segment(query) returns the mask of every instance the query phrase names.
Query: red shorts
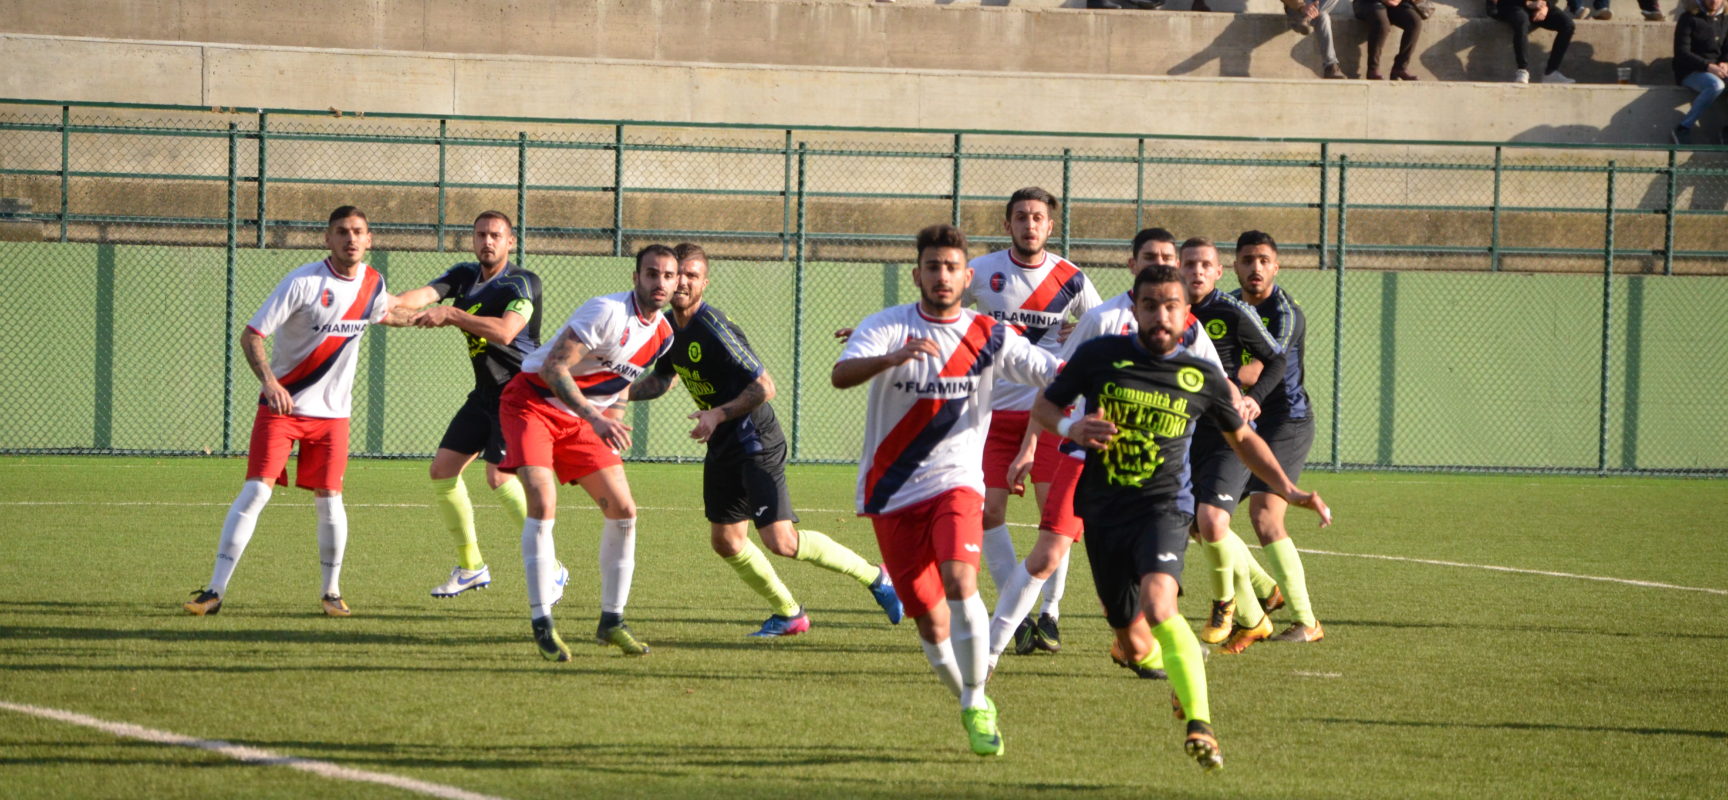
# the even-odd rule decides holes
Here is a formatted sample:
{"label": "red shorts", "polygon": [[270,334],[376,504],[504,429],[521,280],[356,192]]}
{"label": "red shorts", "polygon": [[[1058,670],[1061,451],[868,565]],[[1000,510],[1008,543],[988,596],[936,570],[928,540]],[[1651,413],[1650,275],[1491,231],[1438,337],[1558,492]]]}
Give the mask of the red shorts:
{"label": "red shorts", "polygon": [[873,516],[872,521],[885,566],[908,616],[919,619],[946,598],[937,565],[946,561],[961,561],[977,567],[980,558],[982,534],[982,498],[968,487],[949,491],[916,505],[887,514]]}
{"label": "red shorts", "polygon": [[1059,450],[1065,439],[1048,432],[1040,432],[1032,476],[1034,483],[1050,485],[1041,510],[1040,530],[1050,531],[1077,541],[1082,537],[1083,523],[1073,510],[1073,499],[1084,463]]}
{"label": "red shorts", "polygon": [[589,424],[552,405],[522,373],[510,380],[501,394],[499,420],[505,444],[504,457],[497,468],[513,474],[522,465],[554,469],[559,483],[571,483],[607,467],[623,464],[620,456],[596,435]]}
{"label": "red shorts", "polygon": [[1030,411],[999,411],[992,412],[992,418],[983,450],[982,470],[986,489],[1009,489],[1008,473],[1014,459],[1019,454],[1029,420]]}
{"label": "red shorts", "polygon": [[320,418],[280,414],[261,404],[255,416],[250,441],[246,478],[287,486],[287,462],[295,441],[301,442],[295,485],[303,489],[341,492],[349,450],[349,418]]}

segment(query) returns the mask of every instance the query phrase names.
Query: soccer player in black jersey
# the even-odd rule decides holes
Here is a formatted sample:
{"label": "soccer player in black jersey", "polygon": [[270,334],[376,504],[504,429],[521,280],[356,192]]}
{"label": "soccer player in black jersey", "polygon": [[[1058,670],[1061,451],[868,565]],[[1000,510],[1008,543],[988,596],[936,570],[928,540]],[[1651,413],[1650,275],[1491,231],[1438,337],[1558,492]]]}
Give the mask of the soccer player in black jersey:
{"label": "soccer player in black jersey", "polygon": [[462,331],[475,376],[475,387],[450,422],[429,468],[437,507],[456,544],[458,561],[447,580],[431,590],[432,597],[450,597],[489,585],[491,577],[477,543],[471,502],[461,475],[478,454],[487,462],[487,481],[517,530],[521,530],[527,513],[524,491],[515,476],[497,469],[505,453],[498,415],[501,390],[519,371],[523,358],[539,347],[542,302],[540,277],[507,260],[516,243],[510,218],[498,211],[485,211],[474,221],[473,250],[477,261],[457,264],[427,285],[402,294],[403,304],[414,309],[447,299],[453,303],[424,309],[412,318],[419,327],[453,326]]}
{"label": "soccer player in black jersey", "polygon": [[748,537],[746,523],[753,523],[769,551],[849,576],[868,589],[893,624],[900,622],[904,610],[885,571],[819,531],[797,529],[784,475],[788,446],[769,401],[775,394],[773,381],[738,327],[717,308],[703,302],[709,270],[706,254],[698,245],[686,243],[673,248],[678,261],[678,280],[670,299],[675,336],[672,348],[629,390],[632,401],[661,397],[680,378],[699,410],[688,417],[697,423],[690,436],[708,445],[704,466],[704,506],[711,528],[711,546],[752,590],[769,602],[772,612],[753,637],[791,636],[807,631],[811,622],[761,550]]}
{"label": "soccer player in black jersey", "polygon": [[[1101,337],[1080,346],[1055,380],[1035,401],[1032,420],[1089,449],[1072,505],[1085,524],[1087,556],[1106,616],[1124,650],[1131,646],[1131,622],[1143,610],[1164,653],[1164,661],[1180,713],[1188,720],[1184,750],[1208,771],[1222,765],[1222,757],[1211,722],[1201,644],[1178,611],[1177,597],[1187,533],[1193,520],[1194,500],[1184,476],[1188,446],[1197,422],[1208,419],[1246,466],[1286,501],[1315,510],[1323,526],[1330,523],[1330,511],[1317,494],[1301,492],[1282,472],[1271,452],[1233,407],[1225,376],[1212,364],[1190,355],[1179,345],[1190,307],[1177,271],[1163,265],[1142,269],[1133,286],[1137,334]],[[1079,420],[1065,417],[1063,409],[1083,395],[1091,412]]]}
{"label": "soccer player in black jersey", "polygon": [[[1245,490],[1250,473],[1229,446],[1220,429],[1202,420],[1196,430],[1191,451],[1193,489],[1197,503],[1195,524],[1201,546],[1212,566],[1209,583],[1214,605],[1199,638],[1208,643],[1224,642],[1223,651],[1234,653],[1274,633],[1260,603],[1238,596],[1237,559],[1248,555],[1245,548],[1235,547],[1229,534],[1231,517]],[[1197,237],[1186,240],[1180,250],[1180,273],[1196,318],[1214,345],[1228,376],[1235,381],[1239,368],[1250,359],[1261,362],[1260,380],[1252,389],[1243,389],[1243,418],[1250,423],[1260,416],[1269,395],[1282,379],[1286,361],[1283,352],[1251,306],[1215,288],[1222,271],[1217,249],[1211,240]]]}
{"label": "soccer player in black jersey", "polygon": [[[1255,427],[1292,481],[1298,477],[1314,440],[1314,422],[1311,403],[1303,385],[1306,318],[1299,304],[1275,281],[1279,270],[1277,244],[1269,234],[1259,231],[1246,231],[1237,240],[1234,269],[1241,288],[1231,295],[1253,306],[1284,353],[1284,368],[1281,380],[1267,393]],[[1276,580],[1283,586],[1296,621],[1289,628],[1268,638],[1273,641],[1310,642],[1322,640],[1324,631],[1313,612],[1301,559],[1284,525],[1286,503],[1257,478],[1247,482],[1250,517]],[[1248,385],[1256,386],[1267,378],[1250,381],[1252,370],[1246,367],[1238,374]]]}

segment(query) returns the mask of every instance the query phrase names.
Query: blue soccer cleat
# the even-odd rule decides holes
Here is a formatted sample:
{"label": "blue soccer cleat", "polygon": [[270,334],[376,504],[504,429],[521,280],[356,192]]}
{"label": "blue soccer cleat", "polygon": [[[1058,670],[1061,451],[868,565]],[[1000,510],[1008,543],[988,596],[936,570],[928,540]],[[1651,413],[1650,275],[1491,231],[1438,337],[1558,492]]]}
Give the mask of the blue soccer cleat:
{"label": "blue soccer cleat", "polygon": [[868,588],[876,602],[882,609],[892,624],[898,624],[902,621],[904,614],[903,605],[886,571],[884,566],[879,568],[879,573],[876,579],[870,584]]}
{"label": "blue soccer cleat", "polygon": [[789,617],[777,614],[771,615],[762,625],[758,631],[747,635],[752,638],[766,638],[792,636],[807,632],[810,627],[809,619],[801,607],[796,615]]}

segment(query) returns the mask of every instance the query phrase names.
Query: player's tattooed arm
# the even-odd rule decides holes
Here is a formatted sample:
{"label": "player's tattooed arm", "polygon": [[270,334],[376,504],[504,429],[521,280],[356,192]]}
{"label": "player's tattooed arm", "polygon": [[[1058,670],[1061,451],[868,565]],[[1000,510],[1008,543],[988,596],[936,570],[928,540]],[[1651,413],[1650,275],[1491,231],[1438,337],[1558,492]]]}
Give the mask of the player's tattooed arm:
{"label": "player's tattooed arm", "polygon": [[1316,492],[1303,492],[1288,477],[1281,467],[1267,444],[1253,429],[1245,424],[1236,431],[1224,431],[1224,438],[1251,472],[1281,497],[1291,504],[1307,508],[1315,512],[1320,518],[1320,527],[1326,527],[1332,523],[1332,512]]}
{"label": "player's tattooed arm", "polygon": [[771,399],[774,394],[774,386],[768,373],[764,372],[756,380],[742,389],[737,397],[725,404],[691,414],[688,419],[697,421],[690,438],[706,443],[712,436],[714,431],[721,423],[746,416],[759,406]]}
{"label": "player's tattooed arm", "polygon": [[590,349],[573,336],[569,328],[560,331],[539,373],[556,397],[581,419],[588,423],[599,437],[611,447],[622,450],[630,446],[629,426],[608,417],[583,396],[570,371]]}
{"label": "player's tattooed arm", "polygon": [[677,379],[677,374],[665,375],[655,372],[649,372],[632,384],[629,390],[629,397],[633,400],[652,400],[660,397],[674,385]]}
{"label": "player's tattooed arm", "polygon": [[280,414],[291,414],[293,409],[293,400],[291,395],[279,381],[270,369],[268,355],[265,350],[263,337],[249,327],[242,332],[240,341],[241,349],[248,364],[261,383],[261,396],[272,410]]}

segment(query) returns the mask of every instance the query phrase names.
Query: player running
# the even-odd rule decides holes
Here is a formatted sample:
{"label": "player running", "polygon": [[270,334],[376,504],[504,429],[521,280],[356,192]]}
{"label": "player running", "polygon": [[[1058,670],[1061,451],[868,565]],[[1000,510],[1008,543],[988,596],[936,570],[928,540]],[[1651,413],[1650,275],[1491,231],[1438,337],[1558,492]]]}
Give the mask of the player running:
{"label": "player running", "polygon": [[971,749],[980,756],[1001,755],[1004,748],[995,706],[984,692],[988,676],[988,616],[976,586],[981,537],[982,475],[980,459],[997,376],[1030,386],[1048,384],[1061,362],[995,320],[962,307],[962,295],[974,276],[967,264],[965,235],[950,225],[932,225],[917,234],[918,264],[912,272],[921,300],[872,314],[853,330],[831,375],[832,384],[841,390],[869,382],[868,408],[857,493],[858,513],[870,517],[889,572],[909,616],[915,620],[925,654],[940,680],[959,698]]}
{"label": "player running", "polygon": [[[1225,376],[1216,367],[1185,352],[1179,343],[1190,310],[1177,271],[1159,265],[1140,271],[1132,288],[1139,331],[1133,336],[1104,336],[1080,346],[1062,373],[1034,403],[1033,422],[1047,426],[1089,450],[1073,504],[1088,533],[1086,549],[1097,592],[1121,647],[1130,647],[1131,624],[1143,608],[1162,651],[1179,712],[1188,720],[1184,751],[1208,771],[1220,767],[1223,760],[1211,720],[1202,649],[1177,607],[1177,596],[1193,501],[1183,476],[1187,446],[1200,416],[1212,421],[1250,469],[1290,502],[1315,510],[1323,526],[1330,523],[1330,512],[1317,494],[1303,493],[1282,473],[1273,455],[1233,408]],[[1083,396],[1090,412],[1078,421],[1064,416],[1063,408]]]}
{"label": "player running", "polygon": [[[1272,236],[1260,231],[1246,231],[1238,237],[1234,270],[1242,287],[1232,295],[1253,307],[1286,356],[1282,380],[1266,396],[1256,428],[1293,482],[1299,475],[1314,440],[1313,410],[1303,384],[1306,323],[1303,309],[1276,281],[1279,270],[1277,245]],[[1250,518],[1276,579],[1285,588],[1295,621],[1283,631],[1268,638],[1272,641],[1317,642],[1325,635],[1312,609],[1301,559],[1285,527],[1286,502],[1256,477],[1247,482]],[[1256,386],[1247,367],[1240,373],[1247,386]],[[1262,374],[1258,380],[1271,380]]]}
{"label": "player running", "polygon": [[[234,571],[254,531],[260,513],[272,496],[272,482],[287,485],[287,460],[296,442],[301,443],[295,485],[313,491],[323,585],[320,605],[325,615],[346,617],[352,614],[340,592],[339,579],[348,533],[342,490],[348,455],[352,388],[360,339],[370,324],[405,325],[407,316],[392,312],[395,299],[387,293],[383,276],[363,260],[372,243],[368,220],[359,208],[343,205],[330,214],[325,239],[330,256],[294,269],[277,285],[240,335],[240,349],[262,386],[252,430],[245,481],[222,526],[213,572],[208,585],[182,606],[186,612],[199,616],[219,614]],[[264,340],[274,335],[277,341],[267,356]]]}
{"label": "player running", "polygon": [[475,377],[475,387],[449,423],[429,468],[436,507],[455,542],[458,561],[447,580],[431,590],[432,597],[445,598],[488,586],[492,578],[477,543],[472,504],[461,474],[478,454],[486,463],[486,479],[516,530],[521,531],[527,516],[526,499],[519,479],[497,469],[504,456],[504,442],[498,416],[500,396],[505,385],[520,371],[523,359],[539,347],[542,305],[540,276],[508,261],[516,243],[510,218],[499,211],[485,211],[474,220],[473,251],[477,261],[457,264],[427,285],[401,294],[399,303],[406,308],[420,308],[449,298],[453,303],[419,311],[410,321],[421,327],[454,326],[463,332]]}
{"label": "player running", "polygon": [[595,639],[602,645],[617,645],[626,655],[645,655],[650,647],[636,639],[622,617],[633,577],[636,509],[618,452],[630,446],[630,427],[606,414],[631,384],[671,347],[673,334],[661,311],[676,282],[677,259],[665,245],[649,245],[637,253],[631,291],[590,298],[569,317],[552,340],[524,358],[521,371],[503,390],[499,416],[507,447],[499,470],[519,476],[527,493],[528,514],[522,533],[522,549],[534,640],[547,660],[570,661],[571,653],[555,629],[550,609],[562,596],[563,567],[556,559],[553,535],[558,484],[577,483],[593,498],[604,518],[600,540],[601,613]]}
{"label": "player running", "polygon": [[[1061,456],[1051,447],[1036,447],[1036,440],[1028,433],[1027,420],[1036,389],[1002,380],[994,389],[993,413],[982,461],[985,490],[983,549],[987,567],[1000,592],[991,627],[1015,626],[1016,653],[1026,654],[1037,648],[1056,653],[1061,648],[1058,621],[1067,572],[1066,546],[1053,541],[1078,534],[1078,529],[1057,531],[1040,524],[1038,541],[1028,559],[1035,569],[1020,565],[1005,521],[1008,494],[1021,492],[1029,463],[1036,502],[1043,517]],[[979,311],[1007,324],[1037,346],[1053,354],[1060,349],[1066,324],[1102,302],[1094,286],[1076,265],[1046,250],[1058,205],[1054,196],[1039,187],[1026,187],[1013,193],[1006,206],[1004,229],[1013,239],[1010,248],[978,257],[969,264],[974,276],[966,294]],[[1041,585],[1047,598],[1036,620],[1026,617]]]}
{"label": "player running", "polygon": [[738,326],[703,298],[710,278],[706,253],[696,244],[684,243],[674,248],[679,273],[670,301],[675,337],[670,350],[629,391],[633,401],[658,398],[681,379],[699,410],[688,417],[697,423],[690,436],[707,445],[703,476],[705,514],[711,525],[711,546],[750,588],[770,604],[772,614],[751,637],[793,636],[809,630],[810,620],[762,551],[748,537],[746,524],[753,522],[762,541],[771,552],[851,577],[869,590],[894,625],[901,621],[902,607],[887,572],[821,532],[793,527],[799,519],[792,509],[784,473],[788,449],[770,401],[775,394],[775,385]]}

